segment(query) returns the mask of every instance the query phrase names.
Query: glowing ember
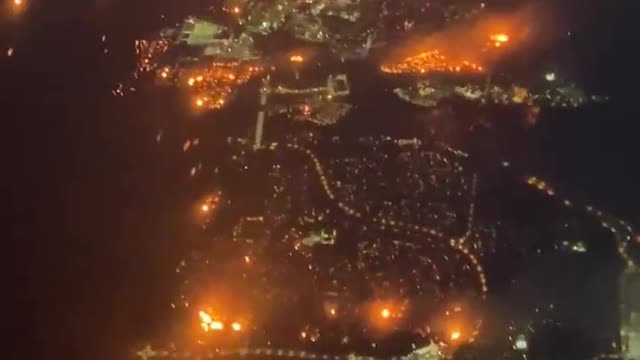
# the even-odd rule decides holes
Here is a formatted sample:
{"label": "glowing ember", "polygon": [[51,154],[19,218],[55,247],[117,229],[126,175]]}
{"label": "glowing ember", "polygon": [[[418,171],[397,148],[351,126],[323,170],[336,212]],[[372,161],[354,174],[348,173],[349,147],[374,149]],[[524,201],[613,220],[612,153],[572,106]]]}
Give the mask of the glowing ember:
{"label": "glowing ember", "polygon": [[460,339],[461,334],[460,333],[459,331],[455,331],[451,333],[450,338],[450,339],[454,341]]}
{"label": "glowing ember", "polygon": [[218,321],[213,321],[209,324],[209,328],[212,330],[217,331],[222,330],[224,329],[224,325],[222,322]]}
{"label": "glowing ember", "polygon": [[212,319],[210,315],[203,311],[200,311],[199,314],[200,319],[202,323],[206,324],[210,324],[212,321]]}
{"label": "glowing ember", "polygon": [[385,308],[381,310],[380,314],[382,318],[387,319],[391,316],[391,313],[389,309]]}
{"label": "glowing ember", "polygon": [[304,61],[304,58],[302,56],[298,55],[293,55],[290,57],[290,61],[294,63],[300,63]]}
{"label": "glowing ember", "polygon": [[400,74],[415,73],[440,72],[481,72],[485,69],[478,64],[465,60],[457,62],[450,60],[438,50],[430,50],[432,51],[423,52],[417,55],[408,57],[399,63],[381,66],[381,71],[388,73]]}
{"label": "glowing ember", "polygon": [[499,33],[500,34],[495,34],[491,35],[490,39],[493,41],[497,43],[505,43],[509,41],[509,37],[507,34]]}

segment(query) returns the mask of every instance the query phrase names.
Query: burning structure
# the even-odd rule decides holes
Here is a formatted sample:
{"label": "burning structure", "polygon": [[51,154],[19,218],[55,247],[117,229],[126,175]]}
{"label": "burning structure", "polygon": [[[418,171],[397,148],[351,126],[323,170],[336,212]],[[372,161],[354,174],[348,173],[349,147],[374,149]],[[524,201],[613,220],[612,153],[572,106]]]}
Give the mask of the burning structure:
{"label": "burning structure", "polygon": [[530,37],[533,9],[528,7],[513,14],[501,15],[487,15],[472,23],[454,25],[443,30],[427,36],[414,37],[391,51],[389,56],[382,62],[381,71],[389,73],[461,72],[465,71],[480,72],[513,49],[523,43]]}

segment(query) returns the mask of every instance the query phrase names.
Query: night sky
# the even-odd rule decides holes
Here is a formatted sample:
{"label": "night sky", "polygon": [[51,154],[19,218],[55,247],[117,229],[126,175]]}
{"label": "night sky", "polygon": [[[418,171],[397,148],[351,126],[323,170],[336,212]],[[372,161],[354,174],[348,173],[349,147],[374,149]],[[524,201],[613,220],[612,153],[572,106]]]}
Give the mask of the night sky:
{"label": "night sky", "polygon": [[[168,98],[168,108],[161,108],[156,100],[141,93],[122,98],[111,96],[112,86],[126,77],[133,65],[132,46],[134,39],[149,35],[160,26],[159,14],[168,14],[176,20],[205,1],[136,0],[132,1],[31,0],[30,8],[19,22],[4,12],[0,29],[3,138],[3,188],[8,204],[8,236],[4,236],[4,274],[8,275],[4,293],[5,329],[9,330],[11,352],[18,358],[114,359],[128,349],[130,341],[163,324],[160,314],[170,293],[173,265],[189,248],[190,232],[185,210],[193,199],[184,181],[182,165],[175,153],[154,144],[158,124],[175,127],[166,131],[187,131],[171,121],[180,111]],[[640,172],[637,159],[640,124],[635,97],[639,96],[636,80],[638,63],[633,58],[638,49],[637,13],[632,1],[565,0],[558,18],[580,25],[572,58],[576,76],[591,87],[608,93],[613,99],[604,111],[571,119],[556,118],[532,131],[543,159],[548,159],[546,171],[569,192],[640,225]],[[101,35],[106,33],[110,54],[104,56]],[[13,57],[5,57],[7,47],[16,48]]]}

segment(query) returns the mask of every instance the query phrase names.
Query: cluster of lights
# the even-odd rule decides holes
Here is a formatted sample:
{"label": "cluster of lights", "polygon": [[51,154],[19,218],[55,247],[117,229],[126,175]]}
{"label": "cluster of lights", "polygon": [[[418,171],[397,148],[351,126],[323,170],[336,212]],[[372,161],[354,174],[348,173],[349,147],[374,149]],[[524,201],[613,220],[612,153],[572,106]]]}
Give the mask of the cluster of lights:
{"label": "cluster of lights", "polygon": [[[204,332],[217,331],[221,331],[225,329],[225,323],[219,320],[214,318],[213,316],[208,313],[204,311],[200,311],[199,314],[200,327],[202,328]],[[243,325],[239,322],[236,321],[229,324],[230,329],[235,332],[239,332],[243,330]]]}
{"label": "cluster of lights", "polygon": [[490,35],[490,39],[494,47],[500,47],[504,44],[508,42],[510,38],[507,34],[501,33],[497,33],[499,34],[494,34]]}
{"label": "cluster of lights", "polygon": [[488,290],[485,272],[477,257],[466,247],[465,247],[461,241],[456,247],[456,249],[463,253],[471,262],[475,268],[480,283],[481,289],[483,294],[486,294]]}
{"label": "cluster of lights", "polygon": [[165,52],[169,49],[169,42],[163,39],[162,40],[152,41],[150,42],[146,40],[136,40],[135,44],[136,54],[138,58],[137,72],[145,72],[153,70],[157,67],[155,60],[159,55]]}
{"label": "cluster of lights", "polygon": [[466,60],[457,62],[450,60],[437,49],[428,51],[412,56],[408,57],[398,63],[389,65],[382,65],[381,70],[386,73],[401,74],[439,72],[480,72],[484,71],[484,67],[475,63]]}
{"label": "cluster of lights", "polygon": [[[453,247],[467,257],[474,267],[478,276],[478,280],[480,284],[480,288],[483,294],[487,293],[488,289],[485,271],[477,257],[467,248],[463,245],[464,241],[460,241],[457,245],[454,243]],[[331,200],[335,200],[335,195],[331,189],[320,162],[313,152],[308,149],[304,149],[298,145],[288,144],[289,148],[303,151],[312,159],[316,171],[319,177],[324,190],[326,194]],[[397,221],[390,219],[381,219],[375,218],[374,221],[380,223],[383,228],[387,224],[393,227],[402,227],[407,230],[418,231],[436,236],[443,237],[444,234],[423,226],[406,224],[401,221]],[[337,204],[345,213],[358,218],[362,218],[362,214],[342,202],[338,201]]]}
{"label": "cluster of lights", "polygon": [[[194,93],[194,105],[198,108],[218,109],[223,107],[226,104],[229,97],[235,90],[239,86],[245,83],[262,69],[257,66],[251,66],[244,64],[235,62],[233,63],[213,63],[211,67],[202,70],[182,80],[185,85]],[[159,76],[163,79],[168,79],[171,75],[170,68],[159,69]]]}
{"label": "cluster of lights", "polygon": [[300,63],[304,62],[304,57],[300,55],[293,55],[288,59],[293,63]]}
{"label": "cluster of lights", "polygon": [[[590,214],[594,216],[599,220],[602,227],[613,233],[616,238],[618,247],[618,252],[620,256],[626,264],[629,269],[636,269],[636,264],[627,252],[628,243],[632,240],[633,229],[625,222],[614,218],[591,206],[585,206],[585,210]],[[548,183],[536,177],[529,177],[525,180],[527,184],[534,187],[549,196],[555,197],[556,193]],[[565,207],[572,207],[573,203],[567,199],[562,200],[562,202]]]}
{"label": "cluster of lights", "polygon": [[200,210],[204,213],[208,213],[214,210],[218,207],[220,200],[221,193],[219,191],[214,194],[214,195],[210,196],[204,201],[200,207]]}

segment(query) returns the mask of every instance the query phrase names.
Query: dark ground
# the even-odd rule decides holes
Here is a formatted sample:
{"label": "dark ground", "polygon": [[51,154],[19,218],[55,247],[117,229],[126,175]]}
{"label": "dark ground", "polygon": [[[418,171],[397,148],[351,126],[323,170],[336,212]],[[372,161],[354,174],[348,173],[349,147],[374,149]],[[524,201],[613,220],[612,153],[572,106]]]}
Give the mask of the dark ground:
{"label": "dark ground", "polygon": [[[9,358],[117,359],[132,341],[163,322],[157,316],[171,288],[169,279],[175,261],[189,248],[189,232],[185,212],[195,194],[187,193],[182,159],[172,149],[171,139],[164,147],[155,146],[154,138],[160,123],[166,132],[189,132],[188,126],[174,121],[181,108],[169,99],[161,109],[158,101],[140,93],[123,99],[111,97],[110,89],[132,63],[120,55],[129,53],[132,41],[156,28],[159,13],[178,16],[199,5],[197,1],[141,1],[133,2],[60,0],[34,2],[18,25],[4,13],[1,40],[3,58],[0,62],[4,128],[3,186],[9,209],[4,251],[6,268],[4,328],[9,330]],[[592,6],[576,0],[565,13],[569,22],[585,8],[594,7],[599,15],[585,23],[575,53],[580,55],[579,75],[617,99],[608,112],[578,119],[550,119],[534,131],[542,157],[549,160],[547,172],[566,188],[640,225],[638,209],[640,174],[636,165],[638,124],[637,107],[630,99],[637,94],[632,82],[637,64],[632,58],[636,34],[631,1]],[[116,56],[102,56],[101,34],[108,33],[109,47]],[[13,58],[3,57],[8,46],[17,48]]]}

